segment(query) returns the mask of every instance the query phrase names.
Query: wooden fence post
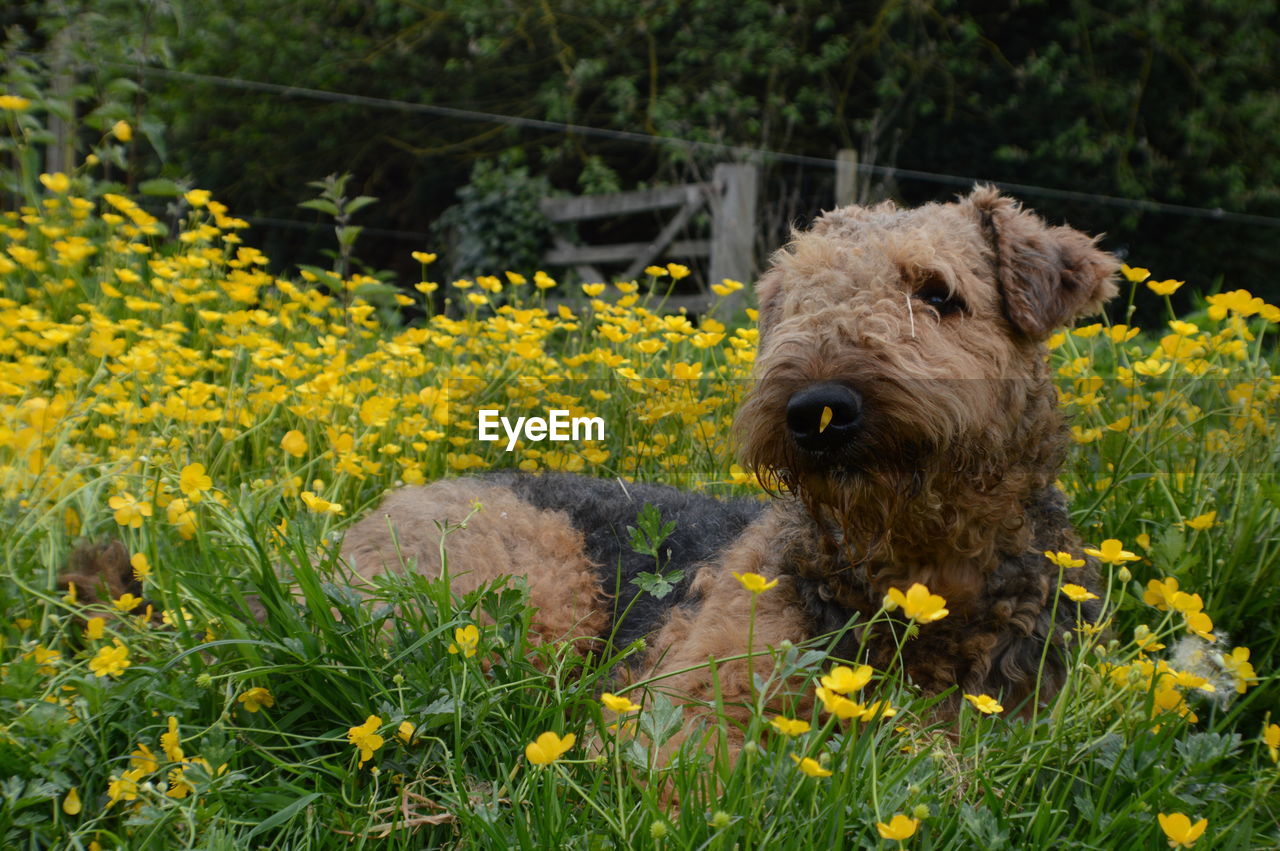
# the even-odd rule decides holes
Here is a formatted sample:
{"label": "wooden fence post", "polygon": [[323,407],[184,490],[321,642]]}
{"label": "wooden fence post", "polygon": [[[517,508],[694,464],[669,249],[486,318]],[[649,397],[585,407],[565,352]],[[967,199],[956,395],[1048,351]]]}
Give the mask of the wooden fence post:
{"label": "wooden fence post", "polygon": [[[45,147],[45,171],[49,173],[63,172],[69,174],[75,171],[74,101],[71,105],[72,118],[68,121],[55,112],[49,112],[49,130],[54,140]],[[53,94],[60,99],[69,98],[74,82],[69,60],[70,30],[64,29],[54,36],[51,45],[53,79],[52,84]]]}
{"label": "wooden fence post", "polygon": [[[756,227],[757,167],[749,164],[720,164],[715,167],[713,181],[715,189],[712,199],[712,228],[709,279],[707,284],[719,284],[725,277],[750,285],[756,272],[753,251]],[[719,312],[728,317],[741,306],[744,294],[740,291],[727,297]]]}
{"label": "wooden fence post", "polygon": [[838,150],[836,163],[835,204],[836,208],[858,203],[858,155],[856,150],[847,148]]}

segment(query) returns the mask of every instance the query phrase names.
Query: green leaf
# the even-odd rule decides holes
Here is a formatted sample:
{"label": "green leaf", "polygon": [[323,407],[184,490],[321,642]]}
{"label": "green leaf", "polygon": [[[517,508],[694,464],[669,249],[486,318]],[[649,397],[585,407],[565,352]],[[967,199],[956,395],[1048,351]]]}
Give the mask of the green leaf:
{"label": "green leaf", "polygon": [[181,186],[172,180],[161,178],[156,178],[141,182],[138,187],[139,192],[145,195],[168,197],[176,197],[182,195],[184,190]]}
{"label": "green leaf", "polygon": [[339,210],[333,202],[320,198],[317,198],[299,203],[298,206],[303,208],[316,210],[336,218],[339,214]]}
{"label": "green leaf", "polygon": [[287,822],[318,798],[321,797],[321,793],[316,792],[304,795],[283,808],[278,810],[260,822],[243,837],[243,842],[247,843],[254,837]]}
{"label": "green leaf", "polygon": [[378,201],[377,197],[367,196],[358,196],[345,205],[345,211],[348,215],[352,214],[365,207]]}

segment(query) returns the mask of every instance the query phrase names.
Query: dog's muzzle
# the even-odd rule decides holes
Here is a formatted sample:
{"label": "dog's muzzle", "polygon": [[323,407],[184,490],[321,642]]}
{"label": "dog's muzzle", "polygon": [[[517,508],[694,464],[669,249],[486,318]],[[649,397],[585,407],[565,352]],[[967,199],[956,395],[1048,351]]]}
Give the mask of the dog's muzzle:
{"label": "dog's muzzle", "polygon": [[786,415],[787,427],[795,443],[803,450],[815,452],[828,452],[842,449],[854,439],[862,427],[864,419],[862,398],[858,392],[842,384],[831,382],[812,384],[796,393],[788,401]]}

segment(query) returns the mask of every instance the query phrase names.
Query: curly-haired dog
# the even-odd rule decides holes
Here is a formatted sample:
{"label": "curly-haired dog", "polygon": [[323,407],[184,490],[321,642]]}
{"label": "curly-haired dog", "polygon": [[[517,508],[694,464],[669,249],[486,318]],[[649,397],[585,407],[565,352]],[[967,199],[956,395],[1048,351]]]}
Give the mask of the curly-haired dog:
{"label": "curly-haired dog", "polygon": [[[1055,479],[1068,441],[1043,343],[1053,330],[1114,296],[1117,262],[1076,229],[1052,227],[994,189],[981,187],[956,203],[901,209],[891,203],[829,211],[775,255],[758,284],[760,342],[755,383],[735,421],[743,459],[776,497],[771,503],[716,500],[667,488],[557,474],[536,476],[505,472],[399,490],[347,533],[343,555],[361,575],[398,567],[402,555],[426,573],[439,572],[437,521],[457,523],[480,501],[484,508],[446,541],[451,576],[460,591],[511,573],[525,576],[543,638],[614,635],[616,643],[646,636],[646,656],[630,673],[647,678],[671,672],[662,689],[701,706],[715,698],[707,660],[739,656],[747,650],[750,598],[733,574],[751,571],[780,583],[759,598],[754,626],[757,648],[837,632],[853,621],[834,654],[881,667],[891,664],[902,622],[881,622],[867,635],[859,625],[880,608],[887,591],[919,582],[946,598],[949,617],[922,626],[900,653],[906,675],[929,693],[950,688],[999,696],[1010,707],[1053,695],[1066,673],[1063,634],[1076,626],[1078,607],[1056,599],[1057,570],[1044,551],[1080,551]],[[661,601],[638,593],[629,580],[653,561],[632,551],[626,529],[647,502],[677,527],[665,546],[687,576]],[[717,685],[726,708],[749,703],[751,685],[745,661],[719,665]],[[1097,579],[1091,564],[1071,577],[1087,587]]]}

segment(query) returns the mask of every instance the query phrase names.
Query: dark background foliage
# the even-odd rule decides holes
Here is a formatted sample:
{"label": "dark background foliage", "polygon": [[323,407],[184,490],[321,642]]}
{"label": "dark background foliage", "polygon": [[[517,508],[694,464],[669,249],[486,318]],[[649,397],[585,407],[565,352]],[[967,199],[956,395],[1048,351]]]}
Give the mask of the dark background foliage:
{"label": "dark background foliage", "polygon": [[[0,10],[11,48],[55,68],[59,49],[87,90],[80,112],[117,77],[136,80],[135,117],[162,129],[134,143],[134,175],[189,178],[246,216],[321,222],[295,205],[310,195],[305,183],[332,172],[352,172],[356,191],[382,200],[361,213],[361,258],[417,278],[410,248],[449,248],[380,231],[427,233],[471,179],[474,165],[504,155],[522,186],[535,178],[560,191],[579,193],[705,179],[724,152],[418,114],[398,109],[247,90],[157,75],[144,66],[827,158],[841,148],[857,149],[863,163],[1280,218],[1280,13],[1275,2],[1244,0],[949,2],[865,0],[844,3],[699,0],[442,0],[428,4],[403,0],[147,0],[21,0]],[[1242,286],[1276,298],[1277,228],[1028,195],[1024,200],[1053,219],[1107,235],[1106,246],[1202,290]],[[759,254],[779,243],[788,227],[833,204],[834,171],[821,164],[764,160]],[[526,260],[542,226],[525,198],[514,209],[516,252],[504,257],[501,245],[471,246],[457,268],[481,273]],[[952,197],[962,185],[878,173],[862,177],[859,197],[919,202]],[[332,236],[327,229],[274,226],[258,232],[270,257],[285,262],[311,261]],[[491,199],[502,173],[486,166],[472,195]],[[452,231],[465,226],[466,206],[452,214]]]}

